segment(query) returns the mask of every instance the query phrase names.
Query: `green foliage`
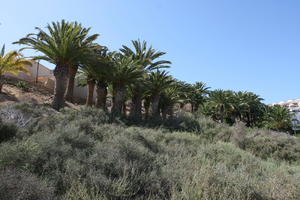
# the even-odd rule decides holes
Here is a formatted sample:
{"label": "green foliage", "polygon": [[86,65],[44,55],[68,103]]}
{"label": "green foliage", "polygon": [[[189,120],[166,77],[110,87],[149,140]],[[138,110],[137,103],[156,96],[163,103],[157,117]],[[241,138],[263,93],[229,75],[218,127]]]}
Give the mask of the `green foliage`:
{"label": "green foliage", "polygon": [[[11,168],[24,171],[29,176],[37,177],[41,180],[47,180],[47,185],[40,183],[43,187],[31,190],[39,192],[48,185],[52,185],[56,198],[66,200],[119,199],[239,199],[297,199],[299,195],[300,171],[296,166],[299,160],[299,142],[296,138],[282,133],[277,135],[269,131],[250,129],[241,125],[232,127],[217,123],[201,115],[194,115],[190,113],[181,113],[157,129],[133,126],[128,127],[122,121],[111,121],[110,117],[103,111],[92,107],[83,107],[79,110],[66,109],[59,112],[50,113],[29,127],[31,134],[19,139],[14,139],[0,144],[0,170]],[[41,112],[40,108],[36,107],[36,113]],[[25,110],[25,106],[19,106],[21,110]],[[275,149],[267,152],[267,147]],[[29,110],[35,106],[27,106]],[[290,166],[285,161],[291,162]]]}
{"label": "green foliage", "polygon": [[273,130],[280,131],[291,131],[292,129],[292,115],[290,111],[286,108],[282,106],[278,105],[273,105],[275,106],[267,106],[264,115],[264,121],[262,122],[265,127]]}
{"label": "green foliage", "polygon": [[16,136],[18,130],[15,124],[13,123],[11,123],[3,122],[0,117],[0,143],[4,141],[7,141],[11,139]]}
{"label": "green foliage", "polygon": [[54,200],[54,195],[53,188],[45,183],[35,176],[26,172],[14,169],[8,169],[0,172],[0,199],[7,200],[18,200],[16,199],[25,200]]}
{"label": "green foliage", "polygon": [[16,85],[16,86],[20,88],[24,91],[28,92],[29,90],[29,86],[27,82],[23,81],[18,81]]}
{"label": "green foliage", "polygon": [[91,28],[84,28],[80,23],[76,22],[66,22],[64,19],[60,22],[53,22],[47,25],[45,31],[40,28],[36,28],[39,33],[31,33],[27,35],[27,36],[14,43],[18,44],[27,45],[22,49],[32,49],[40,52],[44,55],[38,56],[34,56],[35,59],[42,59],[50,62],[56,65],[62,65],[65,67],[70,67],[79,63],[86,59],[88,54],[91,49],[97,49],[98,45],[92,42],[98,38],[99,34],[88,35]]}
{"label": "green foliage", "polygon": [[12,51],[6,54],[5,53],[5,46],[3,45],[0,55],[0,77],[5,73],[12,73],[17,75],[20,72],[29,73],[28,69],[24,66],[31,66],[32,64],[31,62],[25,59],[21,58],[21,54],[20,53],[16,51]]}

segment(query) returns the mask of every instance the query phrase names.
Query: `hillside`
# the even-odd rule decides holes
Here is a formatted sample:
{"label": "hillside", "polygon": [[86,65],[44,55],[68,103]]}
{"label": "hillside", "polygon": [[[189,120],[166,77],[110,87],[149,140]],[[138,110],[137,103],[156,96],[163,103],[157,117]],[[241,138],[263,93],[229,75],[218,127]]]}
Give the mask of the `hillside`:
{"label": "hillside", "polygon": [[9,84],[4,84],[2,93],[0,93],[0,106],[8,105],[13,103],[20,102],[31,102],[40,104],[45,103],[50,103],[52,99],[52,94],[46,90],[35,86],[35,85],[24,81],[12,80],[7,80]]}
{"label": "hillside", "polygon": [[165,199],[177,200],[182,199],[214,199],[259,200],[266,199],[295,200],[300,198],[300,139],[286,134],[259,129],[251,129],[239,124],[231,127],[227,125],[215,123],[208,118],[187,113],[181,113],[175,118],[164,123],[149,121],[134,123],[125,119],[114,119],[109,115],[98,109],[83,107],[79,110],[67,109],[58,112],[45,105],[20,103],[0,108],[0,114],[2,121],[0,128],[0,170],[0,199],[42,199],[82,200]]}

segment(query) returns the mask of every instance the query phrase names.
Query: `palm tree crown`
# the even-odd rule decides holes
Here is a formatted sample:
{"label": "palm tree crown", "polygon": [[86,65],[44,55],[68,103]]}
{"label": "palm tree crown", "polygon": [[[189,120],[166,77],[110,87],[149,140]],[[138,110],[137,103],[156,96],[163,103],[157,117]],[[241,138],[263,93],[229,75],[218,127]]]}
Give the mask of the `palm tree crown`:
{"label": "palm tree crown", "polygon": [[3,46],[0,53],[0,93],[2,90],[3,82],[2,77],[4,73],[9,73],[16,74],[16,75],[20,72],[29,73],[28,69],[24,66],[31,66],[32,64],[31,62],[27,60],[20,57],[21,55],[20,53],[16,51],[12,51],[6,54],[5,53],[5,47],[3,44]]}
{"label": "palm tree crown", "polygon": [[100,46],[92,42],[99,36],[96,34],[89,36],[88,35],[90,28],[83,28],[82,25],[76,22],[67,22],[63,20],[60,22],[53,22],[47,25],[46,28],[47,32],[40,28],[36,28],[38,31],[38,33],[32,33],[14,43],[25,45],[27,46],[22,49],[32,49],[41,52],[43,55],[32,57],[35,59],[40,59],[45,60],[56,65],[54,71],[54,75],[56,80],[55,87],[55,91],[53,103],[53,107],[56,109],[60,109],[64,104],[65,99],[64,98],[66,88],[69,75],[69,68],[79,64],[83,62],[92,49]]}

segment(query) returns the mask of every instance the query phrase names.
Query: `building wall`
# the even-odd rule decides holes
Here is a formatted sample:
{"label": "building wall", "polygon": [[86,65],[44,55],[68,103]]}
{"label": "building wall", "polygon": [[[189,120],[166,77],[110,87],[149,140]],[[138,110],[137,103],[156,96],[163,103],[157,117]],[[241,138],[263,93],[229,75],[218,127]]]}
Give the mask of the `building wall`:
{"label": "building wall", "polygon": [[12,77],[15,77],[23,80],[34,81],[37,75],[39,76],[37,77],[54,78],[53,74],[53,70],[51,70],[40,63],[38,65],[38,62],[34,61],[30,61],[32,62],[32,66],[26,66],[26,67],[30,73],[28,74],[21,72],[16,76],[16,75],[8,73],[5,73],[4,75]]}
{"label": "building wall", "polygon": [[[22,72],[17,75],[17,76],[13,74],[9,73],[5,73],[4,76],[12,77],[27,81],[34,82],[35,82],[37,77],[37,79],[39,84],[40,84],[52,93],[54,91],[55,83],[55,79],[53,74],[53,70],[50,69],[40,63],[39,63],[35,61],[30,61],[32,62],[32,66],[26,66],[30,73],[28,74]],[[81,100],[85,100],[87,95],[87,87],[77,87],[75,84],[74,93],[74,97]],[[94,91],[94,100],[96,100],[96,91]]]}

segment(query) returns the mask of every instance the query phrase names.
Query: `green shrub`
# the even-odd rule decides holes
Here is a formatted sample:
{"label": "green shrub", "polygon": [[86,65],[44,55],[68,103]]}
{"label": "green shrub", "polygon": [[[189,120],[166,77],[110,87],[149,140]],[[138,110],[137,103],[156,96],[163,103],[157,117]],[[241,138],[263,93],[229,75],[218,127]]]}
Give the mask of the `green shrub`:
{"label": "green shrub", "polygon": [[[128,127],[126,122],[111,120],[107,114],[99,109],[83,107],[79,110],[66,109],[59,112],[43,109],[37,106],[30,116],[37,121],[23,127],[28,131],[27,135],[0,144],[0,169],[15,168],[24,171],[49,182],[53,187],[55,197],[64,200],[90,200],[95,199],[126,200],[131,199],[135,200],[176,199],[239,199],[244,200],[255,199],[299,199],[300,169],[297,165],[299,141],[294,137],[262,130],[249,129],[241,125],[231,127],[216,123],[206,117],[184,114],[178,119],[179,125],[174,124],[162,124],[154,129],[144,127],[140,124]],[[33,109],[21,106],[15,110],[21,111]],[[291,165],[280,161],[290,161]]]}
{"label": "green shrub", "polygon": [[15,137],[17,133],[18,130],[15,124],[14,123],[10,123],[4,122],[0,119],[0,143],[4,141],[7,141]]}
{"label": "green shrub", "polygon": [[16,199],[25,200],[53,200],[54,198],[53,188],[33,175],[19,170],[13,169],[8,170],[0,171],[0,199],[7,200],[18,200]]}
{"label": "green shrub", "polygon": [[27,92],[29,91],[29,86],[27,82],[23,81],[18,81],[16,85],[18,87],[24,91]]}
{"label": "green shrub", "polygon": [[[197,161],[193,166],[196,168],[185,174],[182,181],[183,183],[180,190],[175,190],[172,194],[172,199],[235,199],[246,200],[251,199],[255,200],[266,199],[296,199],[300,197],[299,190],[299,177],[294,177],[296,172],[292,172],[289,176],[285,171],[285,169],[281,170],[274,164],[259,160],[249,153],[243,152],[230,144],[220,143],[215,144],[211,144],[202,148],[197,154]],[[188,169],[186,166],[182,169]],[[185,158],[189,160],[191,158]]]}

